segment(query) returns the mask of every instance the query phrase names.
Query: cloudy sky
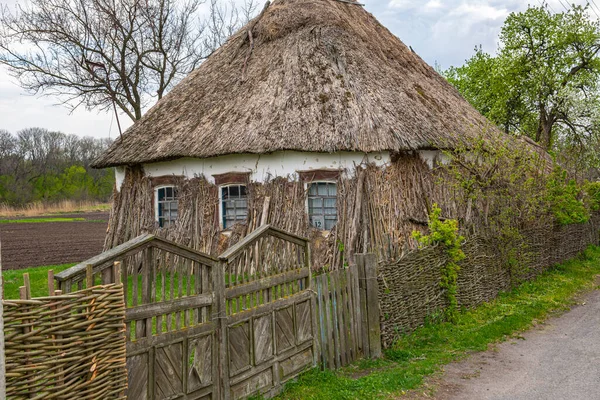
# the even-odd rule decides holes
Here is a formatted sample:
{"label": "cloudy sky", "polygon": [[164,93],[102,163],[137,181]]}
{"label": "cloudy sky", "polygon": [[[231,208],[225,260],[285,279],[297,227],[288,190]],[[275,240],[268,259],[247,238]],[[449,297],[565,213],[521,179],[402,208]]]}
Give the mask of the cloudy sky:
{"label": "cloudy sky", "polygon": [[[460,65],[472,54],[475,46],[482,45],[487,52],[494,52],[497,46],[497,38],[503,22],[509,13],[526,9],[529,4],[538,5],[544,0],[362,0],[366,5],[366,9],[373,14],[389,29],[424,58],[430,64],[438,63],[444,68],[453,65]],[[26,127],[37,126],[69,133],[99,137],[105,137],[118,135],[116,124],[111,114],[90,112],[80,109],[71,114],[65,107],[54,105],[60,101],[52,98],[27,95],[0,66],[0,128],[15,132]],[[571,4],[584,4],[589,0],[548,0],[551,10],[558,12],[562,11]],[[17,0],[0,0],[0,4],[14,6]],[[124,125],[130,125],[127,117],[122,116],[121,120]],[[595,4],[600,5],[600,0],[595,0]],[[600,9],[596,10],[600,14]]]}

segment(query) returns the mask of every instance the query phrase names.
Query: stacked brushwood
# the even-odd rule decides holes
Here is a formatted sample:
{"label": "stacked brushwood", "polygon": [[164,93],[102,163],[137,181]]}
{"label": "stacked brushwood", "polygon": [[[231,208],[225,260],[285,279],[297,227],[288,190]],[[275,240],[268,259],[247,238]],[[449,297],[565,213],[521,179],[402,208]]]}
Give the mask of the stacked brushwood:
{"label": "stacked brushwood", "polygon": [[439,184],[438,171],[432,171],[417,154],[405,154],[397,157],[387,168],[380,168],[366,162],[341,175],[337,182],[337,199],[338,223],[326,236],[310,226],[306,210],[307,194],[304,183],[291,177],[277,177],[262,183],[249,183],[248,188],[248,217],[246,223],[237,225],[226,235],[220,230],[218,187],[202,176],[191,179],[174,178],[179,198],[179,214],[176,223],[167,228],[159,228],[154,218],[152,181],[140,167],[128,168],[125,180],[119,191],[115,191],[104,249],[109,249],[145,233],[152,233],[209,254],[218,255],[264,223],[311,239],[312,264],[315,269],[335,270],[352,263],[354,253],[373,252],[384,258],[396,257],[416,245],[411,238],[412,230],[426,230],[427,215],[432,203],[439,202],[447,215],[455,215],[458,207],[452,201],[455,197],[447,186]]}
{"label": "stacked brushwood", "polygon": [[122,284],[110,284],[72,293],[40,298],[17,300],[7,300],[3,302],[4,311],[7,399],[76,399],[81,400],[104,399],[126,399],[124,392],[127,386],[127,375],[125,359],[125,308]]}
{"label": "stacked brushwood", "polygon": [[[548,226],[523,231],[524,242],[514,254],[516,258],[514,263],[507,262],[498,246],[498,239],[491,237],[473,236],[468,239],[462,248],[467,258],[460,262],[457,298],[460,306],[469,308],[494,299],[501,291],[506,291],[523,282],[534,278],[554,265],[565,261],[578,255],[590,245],[600,243],[600,213],[595,213],[588,223],[563,226]],[[440,286],[442,275],[442,267],[449,261],[446,253],[439,245],[411,251],[397,259],[380,262],[378,279],[382,337],[383,346],[390,346],[400,334],[407,333],[424,324],[428,319],[440,314],[447,306],[444,291]]]}

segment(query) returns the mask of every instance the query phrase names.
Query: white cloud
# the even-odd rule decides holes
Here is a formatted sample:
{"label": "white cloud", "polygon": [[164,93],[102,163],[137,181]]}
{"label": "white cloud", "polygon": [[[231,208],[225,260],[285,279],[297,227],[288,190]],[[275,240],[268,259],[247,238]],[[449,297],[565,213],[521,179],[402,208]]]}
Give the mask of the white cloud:
{"label": "white cloud", "polygon": [[467,19],[463,22],[468,22],[470,23],[488,20],[494,21],[499,19],[504,20],[508,16],[509,12],[506,8],[499,8],[486,4],[477,3],[473,4],[463,3],[449,13],[448,18],[455,19]]}
{"label": "white cloud", "polygon": [[405,10],[413,9],[419,5],[420,3],[419,1],[409,0],[390,0],[389,5],[390,8]]}
{"label": "white cloud", "polygon": [[[118,129],[111,113],[99,113],[78,109],[72,113],[64,106],[56,105],[57,99],[46,97],[34,96],[26,94],[7,73],[5,69],[0,68],[0,129],[5,129],[13,133],[28,127],[39,127],[61,131],[65,133],[83,136],[93,136],[98,138],[109,137],[114,138],[118,136]],[[131,125],[129,118],[125,116],[119,116],[123,129]]]}
{"label": "white cloud", "polygon": [[424,9],[427,11],[435,11],[440,10],[446,8],[442,2],[438,0],[430,0],[424,5]]}

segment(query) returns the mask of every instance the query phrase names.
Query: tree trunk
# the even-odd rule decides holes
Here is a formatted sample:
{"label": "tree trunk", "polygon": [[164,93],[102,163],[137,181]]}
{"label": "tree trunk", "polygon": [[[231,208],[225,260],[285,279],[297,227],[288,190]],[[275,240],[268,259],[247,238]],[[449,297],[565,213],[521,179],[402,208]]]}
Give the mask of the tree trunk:
{"label": "tree trunk", "polygon": [[538,127],[536,135],[536,141],[547,151],[551,148],[552,142],[552,131],[555,120],[554,116],[552,114],[548,114],[543,104],[540,108],[540,118]]}

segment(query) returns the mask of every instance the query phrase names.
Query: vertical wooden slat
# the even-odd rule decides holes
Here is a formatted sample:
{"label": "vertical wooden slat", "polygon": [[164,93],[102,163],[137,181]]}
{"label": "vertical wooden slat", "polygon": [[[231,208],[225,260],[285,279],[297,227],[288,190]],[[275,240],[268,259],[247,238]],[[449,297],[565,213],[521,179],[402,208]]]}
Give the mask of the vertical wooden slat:
{"label": "vertical wooden slat", "polygon": [[352,277],[352,290],[353,306],[355,322],[354,332],[355,336],[355,345],[357,357],[362,353],[362,332],[361,311],[360,294],[358,282],[358,268],[355,262],[350,268],[351,273]]}
{"label": "vertical wooden slat", "polygon": [[336,275],[335,293],[336,297],[335,302],[335,306],[337,313],[337,326],[339,339],[339,343],[338,347],[340,354],[340,367],[347,365],[346,348],[346,324],[344,312],[343,313],[344,308],[343,289],[344,279],[343,270],[338,270],[335,275]]}
{"label": "vertical wooden slat", "polygon": [[[202,285],[201,289],[202,293],[208,293],[211,289],[212,291],[211,278],[212,271],[213,270],[209,271],[209,266],[203,264],[201,273],[202,275],[201,279],[202,281]],[[209,311],[212,311],[203,306],[202,311],[202,322],[209,322]],[[216,266],[211,267],[216,269]]]}
{"label": "vertical wooden slat", "polygon": [[107,285],[114,282],[114,276],[113,269],[111,268],[107,268],[101,271],[102,285]]}
{"label": "vertical wooden slat", "polygon": [[48,283],[48,290],[49,296],[53,296],[55,295],[54,278],[54,274],[53,270],[49,270],[48,273],[47,281]]}
{"label": "vertical wooden slat", "polygon": [[[145,282],[144,295],[144,304],[155,303],[156,299],[155,280],[154,248],[149,246],[144,251],[144,261],[145,265],[144,270],[144,278]],[[145,319],[145,337],[152,337],[153,323],[153,316]]]}
{"label": "vertical wooden slat", "polygon": [[367,254],[365,257],[365,270],[367,298],[368,314],[369,340],[369,345],[371,353],[371,358],[380,358],[382,355],[381,343],[380,320],[377,277],[377,264],[375,254]]}
{"label": "vertical wooden slat", "polygon": [[349,362],[354,362],[356,359],[356,351],[355,342],[354,327],[355,329],[354,311],[351,287],[352,283],[352,276],[349,268],[345,271],[346,275],[345,296],[345,306],[347,311],[348,319],[348,325],[346,329],[348,333],[348,339],[349,349],[348,354]]}
{"label": "vertical wooden slat", "polygon": [[[128,265],[127,267],[132,269],[131,277],[132,283],[132,289],[131,293],[132,301],[132,307],[136,307],[138,304],[138,268],[135,262],[133,262],[132,265]],[[135,329],[135,339],[139,338],[141,333],[140,328],[140,324],[136,321],[132,321],[132,324]],[[134,259],[134,257],[131,257],[130,260]]]}
{"label": "vertical wooden slat", "polygon": [[[20,300],[27,300],[31,299],[31,293],[29,273],[23,274],[24,286],[19,287]],[[23,320],[23,333],[26,334],[30,333],[33,327],[27,326],[30,322],[29,320]],[[25,379],[31,382],[31,385],[35,384],[35,376],[31,376],[29,377],[25,377]],[[31,361],[27,355],[24,360],[25,367],[31,364]],[[30,393],[28,397],[33,399],[36,395],[34,393]],[[27,346],[27,341],[23,340],[23,345]]]}
{"label": "vertical wooden slat", "polygon": [[332,309],[333,308],[331,298],[329,287],[329,281],[333,273],[331,272],[323,275],[324,279],[323,293],[325,300],[325,314],[327,317],[327,327],[329,359],[329,368],[337,368],[336,357],[336,353],[335,348],[338,342],[335,337],[334,331],[335,321],[334,317],[335,313]]}
{"label": "vertical wooden slat", "polygon": [[217,325],[215,336],[218,342],[219,350],[219,357],[218,364],[219,372],[218,376],[220,383],[214,387],[219,389],[219,393],[217,394],[216,398],[227,400],[230,398],[229,377],[229,361],[227,345],[227,322],[225,306],[225,287],[224,272],[226,269],[226,262],[219,262],[213,269],[213,288],[215,296],[215,300],[213,317]]}
{"label": "vertical wooden slat", "polygon": [[366,285],[365,262],[365,256],[361,254],[357,254],[355,257],[357,268],[359,284],[361,323],[361,328],[362,348],[364,358],[371,358],[371,352],[369,346],[368,316],[367,313],[367,296]]}
{"label": "vertical wooden slat", "polygon": [[93,266],[94,265],[88,264],[86,266],[86,289],[91,289],[94,285]]}
{"label": "vertical wooden slat", "polygon": [[[168,296],[168,300],[173,300],[174,298],[174,283],[175,273],[176,271],[175,266],[169,266],[168,270],[170,274],[169,280],[168,291],[169,295]],[[172,313],[167,313],[166,316],[166,320],[167,326],[166,331],[169,332],[173,330],[173,320],[172,322],[173,317]],[[169,260],[168,259],[165,255],[165,260]],[[167,264],[166,262],[165,266],[165,268]]]}
{"label": "vertical wooden slat", "polygon": [[327,343],[325,331],[324,311],[322,281],[322,276],[317,276],[312,278],[314,282],[313,287],[316,288],[317,296],[317,300],[316,313],[318,317],[319,327],[318,333],[315,331],[315,339],[320,338],[321,347],[321,363],[324,369],[327,367],[327,354],[326,349]]}

